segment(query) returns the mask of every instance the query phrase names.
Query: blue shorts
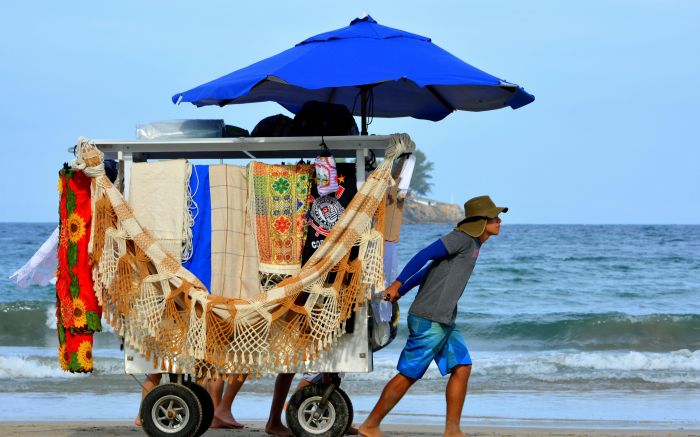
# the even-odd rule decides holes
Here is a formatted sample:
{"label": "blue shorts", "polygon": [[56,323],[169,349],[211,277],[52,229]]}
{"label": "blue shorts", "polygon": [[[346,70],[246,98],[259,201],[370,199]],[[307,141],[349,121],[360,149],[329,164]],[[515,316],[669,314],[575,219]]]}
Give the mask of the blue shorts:
{"label": "blue shorts", "polygon": [[407,320],[409,331],[409,337],[398,361],[397,370],[404,375],[414,379],[421,379],[430,364],[434,360],[443,376],[451,372],[454,367],[460,365],[471,365],[472,361],[469,352],[462,336],[455,326],[446,325],[409,314]]}

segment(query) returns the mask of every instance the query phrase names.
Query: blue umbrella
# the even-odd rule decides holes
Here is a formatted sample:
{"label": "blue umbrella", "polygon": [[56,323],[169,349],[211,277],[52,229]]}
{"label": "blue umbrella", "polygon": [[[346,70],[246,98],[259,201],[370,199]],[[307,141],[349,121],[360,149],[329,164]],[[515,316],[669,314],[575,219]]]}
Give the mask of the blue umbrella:
{"label": "blue umbrella", "polygon": [[269,101],[277,102],[293,113],[297,113],[305,102],[313,100],[345,105],[354,115],[362,116],[363,134],[366,134],[366,117],[400,117],[407,116],[435,121],[441,120],[455,110],[480,111],[509,107],[516,109],[534,101],[534,97],[519,86],[497,78],[470,65],[432,43],[429,38],[380,25],[369,16],[352,20],[349,26],[311,37],[290,49],[187,91],[173,95],[173,103],[190,102],[198,106],[236,104]]}

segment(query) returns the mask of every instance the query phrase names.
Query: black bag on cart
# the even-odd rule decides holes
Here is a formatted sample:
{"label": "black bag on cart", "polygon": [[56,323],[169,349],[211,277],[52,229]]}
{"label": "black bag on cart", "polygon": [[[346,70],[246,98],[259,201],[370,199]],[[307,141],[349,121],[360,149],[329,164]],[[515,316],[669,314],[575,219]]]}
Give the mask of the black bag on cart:
{"label": "black bag on cart", "polygon": [[349,110],[344,105],[320,102],[318,101],[310,101],[303,104],[301,109],[294,118],[295,134],[299,136],[333,136],[360,135],[356,122]]}
{"label": "black bag on cart", "polygon": [[250,135],[252,137],[282,137],[295,136],[294,131],[294,121],[288,116],[281,114],[271,116],[267,117],[258,122]]}

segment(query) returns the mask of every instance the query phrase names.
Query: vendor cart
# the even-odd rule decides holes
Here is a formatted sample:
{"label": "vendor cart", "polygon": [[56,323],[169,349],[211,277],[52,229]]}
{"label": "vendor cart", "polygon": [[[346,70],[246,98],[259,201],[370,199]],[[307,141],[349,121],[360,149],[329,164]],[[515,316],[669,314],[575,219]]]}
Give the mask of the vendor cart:
{"label": "vendor cart", "polygon": [[[116,160],[119,172],[115,185],[127,198],[132,163],[166,159],[247,160],[277,159],[294,163],[301,159],[314,158],[323,150],[321,144],[327,145],[336,158],[355,159],[358,188],[366,180],[368,168],[365,162],[384,157],[392,136],[368,136],[203,138],[167,140],[95,140],[90,142],[104,153],[104,158]],[[371,319],[371,306],[368,300],[345,325],[345,332],[332,348],[316,359],[280,365],[273,370],[277,373],[322,372],[331,374],[326,383],[309,386],[293,395],[287,409],[287,425],[296,436],[341,436],[352,423],[353,413],[352,402],[339,386],[338,372],[372,372]],[[214,414],[212,402],[207,391],[195,383],[193,375],[163,370],[169,367],[167,363],[156,368],[151,360],[147,359],[136,350],[125,344],[125,370],[127,374],[136,375],[159,373],[169,373],[169,382],[160,384],[145,397],[140,412],[144,431],[151,436],[199,436],[209,428]]]}

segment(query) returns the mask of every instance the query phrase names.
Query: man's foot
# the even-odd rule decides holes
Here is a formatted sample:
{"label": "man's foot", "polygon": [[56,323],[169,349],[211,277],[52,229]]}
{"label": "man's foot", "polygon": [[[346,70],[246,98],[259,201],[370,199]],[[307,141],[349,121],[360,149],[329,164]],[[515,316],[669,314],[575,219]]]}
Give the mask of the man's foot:
{"label": "man's foot", "polygon": [[230,421],[226,421],[216,416],[215,416],[212,421],[210,428],[225,429],[241,429],[245,427],[244,425],[234,420]]}
{"label": "man's foot", "polygon": [[137,426],[141,427],[142,425],[141,419],[140,416],[137,416],[134,421],[134,424]]}
{"label": "man's foot", "polygon": [[345,432],[345,435],[359,435],[359,430],[352,425],[349,425]]}
{"label": "man's foot", "polygon": [[211,427],[215,428],[219,428],[238,429],[244,428],[244,425],[236,421],[231,412],[229,408],[223,410],[217,409],[214,414],[214,416]]}
{"label": "man's foot", "polygon": [[280,437],[294,437],[291,433],[285,426],[281,424],[275,425],[271,425],[267,424],[264,429],[267,434]]}
{"label": "man's foot", "polygon": [[449,431],[445,430],[443,437],[468,437],[460,430],[455,430]]}
{"label": "man's foot", "polygon": [[371,427],[363,423],[360,427],[358,431],[360,436],[369,437],[383,437],[383,434],[379,427]]}

